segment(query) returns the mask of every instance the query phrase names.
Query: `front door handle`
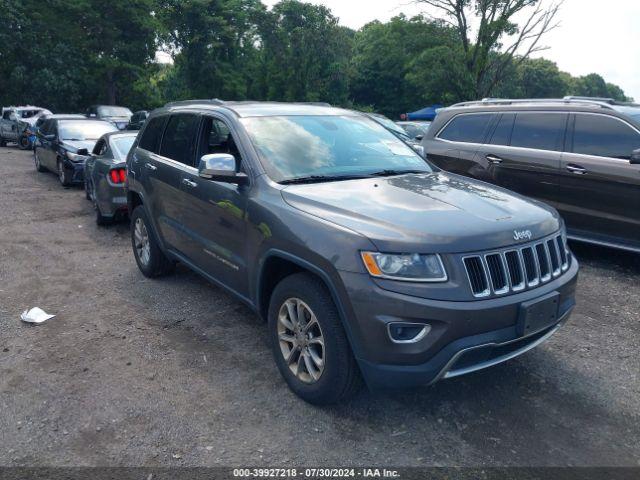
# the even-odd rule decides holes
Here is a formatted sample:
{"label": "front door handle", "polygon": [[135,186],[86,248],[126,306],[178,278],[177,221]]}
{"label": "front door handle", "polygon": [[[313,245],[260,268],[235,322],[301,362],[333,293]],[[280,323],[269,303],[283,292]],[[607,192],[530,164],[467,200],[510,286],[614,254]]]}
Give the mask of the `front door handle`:
{"label": "front door handle", "polygon": [[494,155],[488,154],[490,155],[486,155],[486,159],[492,164],[498,164],[502,163],[503,160],[501,158]]}
{"label": "front door handle", "polygon": [[190,188],[195,188],[199,185],[197,183],[187,178],[183,178],[185,179],[182,179],[182,184]]}
{"label": "front door handle", "polygon": [[583,175],[587,173],[587,170],[583,167],[577,165],[571,164],[570,164],[566,166],[567,171],[579,175]]}
{"label": "front door handle", "polygon": [[155,171],[157,170],[157,166],[156,166],[151,163],[147,163],[149,162],[145,163],[145,166],[148,170]]}

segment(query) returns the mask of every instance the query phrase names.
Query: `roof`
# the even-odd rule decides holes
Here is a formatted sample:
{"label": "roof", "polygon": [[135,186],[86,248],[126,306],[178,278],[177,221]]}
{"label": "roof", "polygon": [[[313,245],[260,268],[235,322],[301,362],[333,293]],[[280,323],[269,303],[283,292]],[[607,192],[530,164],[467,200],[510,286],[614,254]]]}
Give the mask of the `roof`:
{"label": "roof", "polygon": [[325,115],[329,116],[346,115],[353,115],[354,111],[333,107],[327,103],[295,103],[273,102],[241,101],[224,101],[216,99],[210,100],[192,100],[168,103],[165,107],[168,111],[187,109],[205,109],[218,110],[222,109],[231,111],[236,115],[240,117],[290,116],[301,115]]}
{"label": "roof", "polygon": [[102,135],[103,138],[122,137],[133,136],[133,137],[137,136],[138,132],[138,131],[126,131],[117,130],[119,131],[114,131],[106,133]]}

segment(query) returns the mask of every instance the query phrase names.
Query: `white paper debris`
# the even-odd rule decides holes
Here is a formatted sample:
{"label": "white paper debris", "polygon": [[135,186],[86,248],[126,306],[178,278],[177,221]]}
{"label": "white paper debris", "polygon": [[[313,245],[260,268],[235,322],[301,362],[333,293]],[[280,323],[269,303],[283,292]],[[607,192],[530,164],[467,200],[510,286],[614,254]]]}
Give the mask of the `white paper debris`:
{"label": "white paper debris", "polygon": [[56,316],[48,314],[44,311],[37,307],[35,307],[29,310],[25,310],[21,315],[22,321],[30,323],[34,323],[39,324]]}

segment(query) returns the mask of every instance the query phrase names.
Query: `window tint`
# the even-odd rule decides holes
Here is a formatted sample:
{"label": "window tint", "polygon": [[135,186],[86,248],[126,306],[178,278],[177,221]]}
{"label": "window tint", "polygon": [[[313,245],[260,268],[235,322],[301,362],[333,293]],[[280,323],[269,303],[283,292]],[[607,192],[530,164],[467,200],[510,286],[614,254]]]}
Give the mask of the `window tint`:
{"label": "window tint", "polygon": [[576,114],[573,144],[572,152],[590,155],[624,159],[629,159],[633,150],[640,148],[640,135],[629,126],[619,120],[601,115],[586,115]]}
{"label": "window tint", "polygon": [[199,116],[191,114],[177,114],[170,117],[162,139],[162,143],[160,151],[160,155],[190,166],[193,165],[194,150],[193,145],[195,137],[194,135],[198,125]]}
{"label": "window tint", "polygon": [[439,137],[446,140],[470,143],[482,143],[487,132],[488,127],[493,116],[492,114],[468,114],[458,116],[453,119],[440,134]]}
{"label": "window tint", "polygon": [[106,150],[106,144],[105,140],[102,139],[97,142],[92,152],[95,155],[103,155]]}
{"label": "window tint", "polygon": [[45,120],[39,130],[39,131],[42,135],[46,135],[50,132],[53,121],[53,120],[48,119],[50,120]]}
{"label": "window tint", "polygon": [[567,114],[543,113],[525,113],[523,114],[517,114],[513,130],[511,141],[511,146],[529,148],[543,150],[549,150],[562,151],[561,145],[564,135]]}
{"label": "window tint", "polygon": [[495,130],[489,143],[495,145],[502,145],[509,146],[515,118],[515,114],[510,113],[502,114],[502,115],[497,125]]}
{"label": "window tint", "polygon": [[167,117],[163,116],[164,117],[156,117],[147,124],[143,132],[138,147],[156,153],[158,153],[159,143]]}

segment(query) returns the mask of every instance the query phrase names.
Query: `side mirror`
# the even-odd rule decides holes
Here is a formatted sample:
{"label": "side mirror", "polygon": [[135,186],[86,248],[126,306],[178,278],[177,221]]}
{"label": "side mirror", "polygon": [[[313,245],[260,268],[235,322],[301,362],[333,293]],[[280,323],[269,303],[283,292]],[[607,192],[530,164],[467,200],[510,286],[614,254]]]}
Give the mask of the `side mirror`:
{"label": "side mirror", "polygon": [[640,149],[638,149],[633,151],[630,159],[630,163],[633,164],[640,164]]}
{"label": "side mirror", "polygon": [[246,183],[248,178],[246,174],[237,172],[236,158],[230,154],[208,154],[201,157],[198,168],[199,177],[212,180],[229,183],[234,183],[240,185]]}
{"label": "side mirror", "polygon": [[423,133],[418,135],[414,138],[419,141],[422,141],[424,137]]}
{"label": "side mirror", "polygon": [[88,156],[89,154],[88,149],[84,148],[82,148],[77,150],[76,154],[80,156]]}
{"label": "side mirror", "polygon": [[44,136],[44,139],[48,141],[54,141],[56,137],[55,134],[49,134]]}
{"label": "side mirror", "polygon": [[419,145],[412,145],[412,149],[422,157],[424,158],[425,156],[425,151],[423,146]]}

